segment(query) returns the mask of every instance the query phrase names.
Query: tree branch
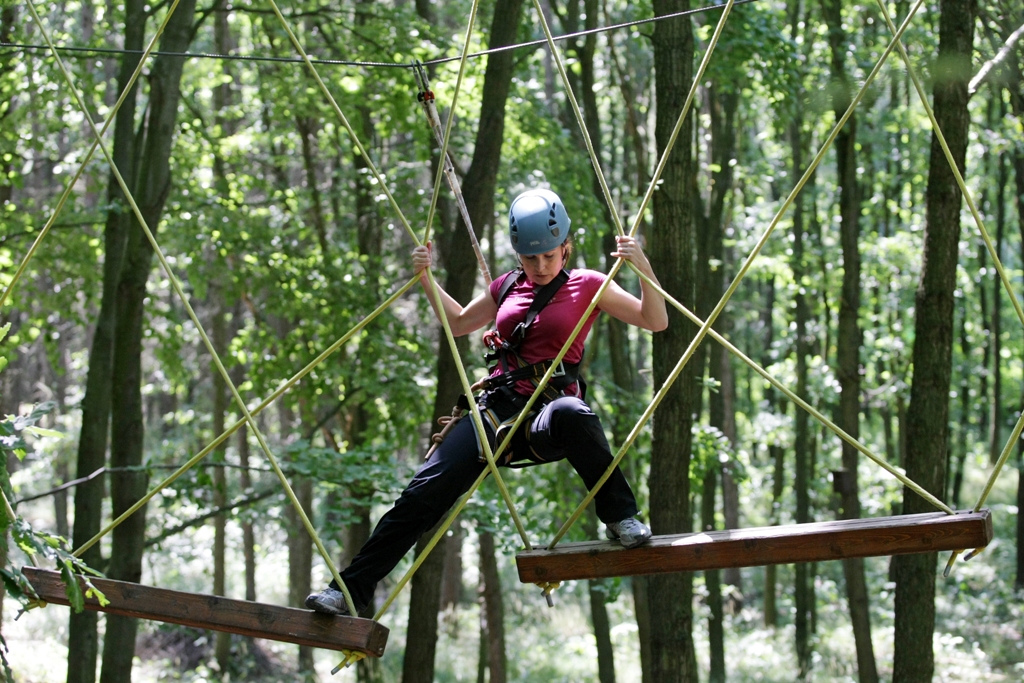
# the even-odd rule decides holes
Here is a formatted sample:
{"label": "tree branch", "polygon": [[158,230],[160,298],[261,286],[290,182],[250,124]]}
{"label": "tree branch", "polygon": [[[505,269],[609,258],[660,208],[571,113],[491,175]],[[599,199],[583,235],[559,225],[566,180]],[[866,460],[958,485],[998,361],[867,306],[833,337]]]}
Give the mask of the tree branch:
{"label": "tree branch", "polygon": [[230,512],[236,508],[247,507],[274,494],[277,489],[268,489],[243,498],[240,498],[219,507],[212,509],[205,513],[165,531],[157,536],[145,541],[145,548],[158,544],[164,540],[189,528],[200,525],[209,519],[223,513]]}
{"label": "tree branch", "polygon": [[984,63],[976,75],[970,82],[968,86],[968,94],[973,95],[981,84],[985,82],[989,74],[996,66],[1000,65],[1013,50],[1015,44],[1024,34],[1024,26],[1023,24],[1008,37],[1003,45],[992,59]]}

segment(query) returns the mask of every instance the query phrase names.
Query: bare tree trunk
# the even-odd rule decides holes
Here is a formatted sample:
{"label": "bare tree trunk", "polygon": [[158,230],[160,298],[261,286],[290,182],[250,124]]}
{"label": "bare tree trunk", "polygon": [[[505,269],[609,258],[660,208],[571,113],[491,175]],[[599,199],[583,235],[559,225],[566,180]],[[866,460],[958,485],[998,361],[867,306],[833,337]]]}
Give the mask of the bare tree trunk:
{"label": "bare tree trunk", "polygon": [[[51,418],[55,418],[64,412],[67,392],[68,379],[67,364],[68,356],[67,341],[68,335],[62,334],[57,341],[57,366],[53,368],[54,376],[54,397],[57,407]],[[63,538],[70,538],[68,515],[68,492],[64,490],[54,495],[54,508],[57,534]],[[54,467],[54,487],[60,486],[70,480],[70,466],[68,454],[62,451],[58,453]]]}
{"label": "bare tree trunk", "polygon": [[[724,615],[720,579],[720,569],[712,569],[704,571],[706,587],[708,592],[708,605],[710,613],[708,620],[709,659],[710,659],[708,683],[725,683],[726,677],[724,635]],[[717,471],[713,465],[707,468],[704,478],[701,505],[702,532],[715,530],[715,517],[717,478]]]}
{"label": "bare tree trunk", "polygon": [[[113,353],[118,301],[118,288],[127,240],[128,217],[126,204],[119,186],[111,173],[108,188],[108,202],[112,208],[108,211],[104,233],[105,250],[101,301],[90,352],[85,394],[82,403],[82,423],[79,441],[76,478],[84,478],[105,465],[109,431]],[[98,651],[97,612],[85,611],[70,614],[69,625],[67,683],[94,683],[96,675],[95,663]],[[78,548],[101,530],[104,478],[97,478],[76,487],[73,544]],[[127,183],[134,183],[134,122],[138,84],[130,92],[116,115],[114,137],[113,160]],[[145,27],[144,2],[140,0],[125,0],[124,49],[142,50]],[[122,57],[117,88],[120,93],[126,86],[138,62],[137,55],[127,53]],[[102,566],[101,546],[97,544],[83,554],[82,559],[92,567]]]}
{"label": "bare tree trunk", "polygon": [[[610,621],[606,604],[608,592],[605,580],[597,579],[592,579],[587,581],[589,603],[592,626],[594,631],[597,648],[598,678],[599,683],[615,683],[616,677],[615,673],[614,654],[610,631]],[[596,538],[598,531],[598,522],[594,506],[592,505],[587,508],[582,520],[585,533],[591,538]]]}
{"label": "bare tree trunk", "polygon": [[[214,517],[214,559],[213,595],[226,596],[226,533],[227,515],[222,513]],[[228,344],[223,295],[219,286],[212,286],[210,291],[214,308],[212,330],[212,340],[214,348],[219,356],[223,358],[226,353]],[[211,361],[213,396],[213,434],[221,434],[225,427],[225,416],[228,406],[227,386],[223,378]],[[227,485],[225,467],[215,467],[213,474],[213,503],[216,508],[223,508],[227,502]],[[230,634],[218,631],[215,635],[215,657],[222,673],[228,671],[230,656]],[[222,464],[226,463],[226,441],[212,455],[212,462]]]}
{"label": "bare tree trunk", "polygon": [[[245,599],[249,601],[257,601],[255,576],[256,567],[255,556],[255,540],[254,527],[251,521],[242,521],[243,541],[243,553],[245,569]],[[249,470],[250,446],[248,439],[248,426],[243,426],[237,433],[237,438],[240,469],[240,483],[243,491],[248,492],[253,488]]]}
{"label": "bare tree trunk", "polygon": [[[773,464],[772,485],[772,506],[771,521],[772,525],[778,525],[781,520],[782,500],[785,478],[785,448],[776,444],[772,444],[767,448]],[[773,323],[775,296],[774,276],[769,276],[761,315],[762,325],[764,329],[764,353],[762,357],[762,365],[766,366],[771,364],[771,351],[774,336]],[[766,627],[775,628],[778,624],[777,599],[777,565],[770,565],[765,568],[764,604],[764,621]],[[769,410],[773,409],[775,398],[775,389],[769,386],[764,389]]]}
{"label": "bare tree trunk", "polygon": [[483,580],[482,601],[482,613],[486,619],[487,647],[487,657],[490,683],[507,683],[507,658],[505,646],[504,615],[504,607],[493,535],[488,531],[481,531],[479,535],[481,570],[481,576]]}
{"label": "bare tree trunk", "polygon": [[641,673],[641,683],[653,683],[653,664],[651,616],[649,594],[650,590],[648,576],[636,576],[631,578],[633,591],[635,615],[638,628],[638,638],[640,647]]}
{"label": "bare tree trunk", "polygon": [[[1019,144],[1012,154],[1015,180],[1015,204],[1017,211],[1018,224],[1021,235],[1019,256],[1024,263],[1024,149]],[[1019,64],[1014,60],[1009,60],[1009,67],[1007,71],[1011,77],[1006,86],[1010,96],[1010,102],[1012,110],[1016,116],[1021,117],[1024,113],[1024,75]],[[1024,515],[1018,513],[1016,527],[1016,568],[1015,589],[1019,590],[1024,588]],[[1024,442],[1018,442],[1018,481],[1017,500],[1018,510],[1024,509]],[[1021,410],[1024,411],[1024,395],[1021,396]]]}
{"label": "bare tree trunk", "polygon": [[[835,139],[840,199],[841,238],[843,259],[843,278],[837,337],[837,373],[841,389],[839,405],[835,419],[838,425],[854,438],[859,438],[860,402],[860,362],[861,332],[858,319],[860,306],[859,201],[857,179],[857,119],[852,114]],[[843,564],[847,595],[855,641],[859,681],[863,683],[877,683],[878,675],[872,646],[870,616],[863,559],[846,559]],[[843,116],[851,100],[850,87],[845,66],[847,39],[842,22],[842,0],[822,0],[822,11],[828,25],[832,73],[831,85],[834,115],[837,121]],[[859,452],[849,444],[842,442],[842,462],[847,474],[842,493],[842,519],[857,519],[860,515],[858,472]],[[795,169],[794,178],[803,170]]]}
{"label": "bare tree trunk", "polygon": [[451,529],[451,534],[446,538],[441,595],[441,609],[455,608],[461,600],[463,591],[462,572],[462,547],[464,539],[464,531],[461,521],[456,520]]}
{"label": "bare tree trunk", "polygon": [[[998,458],[1004,444],[1001,439],[1002,412],[1001,337],[1002,328],[1001,316],[1002,282],[996,273],[992,282],[992,305],[990,342],[992,349],[992,398],[989,416],[989,445],[990,461],[995,462]],[[1001,153],[996,157],[997,167],[996,208],[996,236],[995,251],[1003,259],[1003,244],[1005,235],[1006,215],[1005,189],[1009,179],[1005,153]],[[1000,98],[1000,113],[1005,117],[1005,106]]]}
{"label": "bare tree trunk", "polygon": [[[712,173],[712,183],[707,214],[704,220],[705,230],[698,242],[698,269],[702,282],[699,288],[698,313],[702,318],[707,317],[718,302],[724,289],[724,229],[726,201],[732,190],[733,173],[730,161],[735,153],[735,114],[738,104],[738,93],[725,91],[713,85],[708,94],[710,117],[711,148],[710,155],[712,166],[720,169]],[[710,682],[722,683],[726,675],[721,574],[720,570],[707,570],[705,576],[710,614],[708,629],[710,656]],[[701,516],[703,530],[715,529],[716,492],[718,485],[718,473],[713,464],[708,467],[703,483]],[[721,430],[725,425],[724,395],[722,391],[709,391],[709,424]],[[712,343],[709,353],[709,378],[721,380],[721,369],[728,364],[720,345]],[[713,326],[719,332],[727,331],[730,322],[724,310]],[[718,266],[712,269],[712,262],[717,262]]]}
{"label": "bare tree trunk", "polygon": [[[813,609],[813,572],[807,563],[798,563],[795,567],[794,599],[796,610],[794,619],[799,678],[803,681],[808,676],[811,662],[811,633],[810,616]],[[795,471],[794,489],[796,500],[795,520],[798,524],[810,522],[809,492],[811,472],[811,461],[810,434],[807,412],[798,409],[795,413],[794,438],[794,453]],[[809,312],[805,296],[799,291],[794,295],[796,306],[795,316],[797,395],[807,396],[807,356],[809,352],[806,328]],[[798,200],[794,209],[794,244],[793,249],[794,277],[799,281],[803,275],[803,219],[802,202]],[[801,155],[802,146],[800,128],[798,123],[794,128],[794,176],[799,175],[802,166]]]}
{"label": "bare tree trunk", "polygon": [[[691,453],[695,369],[702,367],[694,364],[688,373],[685,369],[661,403],[653,424],[650,488],[651,523],[654,533],[661,535],[692,531],[689,472]],[[662,185],[654,197],[654,221],[650,237],[650,260],[664,287],[686,306],[694,306],[693,206],[690,179],[692,172],[692,119],[688,116],[664,171]],[[649,602],[651,626],[651,672],[653,681],[697,681],[697,666],[692,637],[692,573],[649,576],[647,583],[652,595],[673,597]],[[692,81],[693,38],[690,18],[658,21],[653,33],[657,110],[655,136],[659,155],[665,149]],[[686,349],[696,330],[679,313],[669,310],[670,324],[666,331],[653,335],[653,371],[655,387],[661,386]],[[689,0],[655,0],[653,13],[657,16],[689,9]]]}
{"label": "bare tree trunk", "polygon": [[[947,453],[955,278],[960,230],[961,193],[933,132],[928,183],[923,265],[915,302],[915,338],[913,350],[913,381],[907,417],[907,458],[904,464],[907,476],[935,495],[943,496]],[[893,680],[909,683],[932,681],[934,669],[933,636],[934,632],[936,553],[894,557],[896,582]],[[938,63],[946,66],[938,71],[933,88],[935,116],[959,168],[964,168],[969,125],[967,83],[970,78],[975,6],[973,0],[941,0],[940,11]],[[904,490],[903,513],[909,514],[932,509],[919,496]]]}
{"label": "bare tree trunk", "polygon": [[[117,468],[141,465],[144,437],[141,359],[146,285],[152,266],[153,248],[133,216],[129,227],[125,259],[119,282],[112,381],[112,433],[111,464]],[[135,191],[141,213],[151,229],[156,232],[170,188],[170,156],[176,125],[183,57],[160,55],[155,60],[150,76],[150,98],[138,151],[140,160]],[[138,620],[111,615],[107,619],[100,683],[119,683],[130,680]],[[141,578],[146,513],[143,508],[113,531],[111,558],[107,576],[124,581],[138,582]],[[161,51],[175,53],[185,52],[191,40],[195,0],[183,0],[168,24],[160,44]],[[148,478],[144,471],[118,472],[111,476],[112,513],[118,516],[146,493]]]}

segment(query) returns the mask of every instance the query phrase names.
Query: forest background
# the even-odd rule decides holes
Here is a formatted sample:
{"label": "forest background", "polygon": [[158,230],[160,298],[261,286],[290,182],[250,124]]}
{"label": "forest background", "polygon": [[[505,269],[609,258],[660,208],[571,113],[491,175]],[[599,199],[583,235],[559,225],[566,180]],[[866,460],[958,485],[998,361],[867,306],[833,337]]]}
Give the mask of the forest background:
{"label": "forest background", "polygon": [[[1008,439],[1022,409],[1022,325],[940,150],[910,74],[894,51],[714,326],[797,394],[955,509],[972,506],[1004,445],[1013,457],[989,500],[997,537],[985,552],[942,579],[935,555],[570,583],[557,590],[555,610],[515,576],[516,533],[492,482],[486,484],[383,621],[392,631],[387,655],[342,672],[340,681],[770,680],[1020,680],[1024,674],[1019,470],[1024,456]],[[153,57],[113,121],[112,154],[241,394],[253,405],[354,326],[410,278],[411,239],[266,3],[180,0]],[[238,418],[239,412],[99,153],[86,166],[48,236],[4,306],[0,415],[35,415],[41,427],[19,453],[6,440],[7,494],[22,519],[80,544]],[[892,38],[879,7],[869,3],[759,0],[734,8],[640,228],[665,290],[703,317],[709,313]],[[550,53],[537,45],[469,60],[449,149],[492,275],[513,266],[503,219],[511,196],[544,184],[561,194],[573,220],[576,265],[608,271],[616,221],[631,225],[720,13],[716,11],[560,41],[571,82],[609,185],[615,214],[608,210]],[[789,401],[746,364],[707,339],[623,462],[656,534],[931,510]],[[343,567],[420,462],[435,418],[447,414],[460,390],[445,342],[418,287],[403,297],[256,419],[333,557]],[[110,576],[178,589],[294,605],[330,578],[249,430],[243,429],[84,557]],[[1009,0],[924,2],[903,39],[1015,290],[1024,278],[1024,9]],[[6,598],[3,628],[16,681],[327,680],[337,655],[273,643],[49,607],[13,619],[20,604]],[[90,147],[91,130],[49,53],[25,3],[0,1],[0,275],[5,288]],[[317,67],[417,232],[426,223],[438,147],[419,106],[411,68],[336,64]],[[470,2],[291,2],[283,10],[312,57],[398,64],[460,55]],[[105,120],[171,3],[64,0],[38,8],[58,44],[94,50],[62,53],[93,119]],[[675,312],[668,331],[651,335],[599,318],[583,363],[592,402],[616,446],[622,442],[697,330]],[[507,475],[532,539],[543,543],[584,496],[565,463]],[[464,302],[483,287],[457,206],[443,187],[433,228],[440,284]],[[549,0],[540,4],[556,35],[685,10],[686,1]],[[477,50],[544,38],[531,2],[483,1],[470,49]],[[458,63],[427,65],[442,117],[448,116]],[[485,371],[475,337],[459,344],[474,377]],[[570,540],[599,537],[592,514],[570,533]],[[913,5],[901,0],[887,8],[900,23]],[[181,56],[184,52],[259,57],[243,60]],[[625,270],[618,281],[638,291],[637,279]]]}

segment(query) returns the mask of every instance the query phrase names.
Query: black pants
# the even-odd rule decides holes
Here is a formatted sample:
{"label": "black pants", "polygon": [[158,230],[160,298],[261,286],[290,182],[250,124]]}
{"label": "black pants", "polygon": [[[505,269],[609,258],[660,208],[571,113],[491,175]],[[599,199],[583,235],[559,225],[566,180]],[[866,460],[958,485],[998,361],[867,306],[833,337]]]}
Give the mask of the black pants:
{"label": "black pants", "polygon": [[[341,574],[359,610],[371,603],[376,584],[388,575],[424,532],[432,528],[458,499],[469,489],[487,465],[479,458],[473,420],[467,417],[457,423],[402,493],[391,510],[382,517],[368,540],[349,566]],[[528,460],[545,463],[567,458],[590,490],[614,460],[599,420],[584,401],[574,397],[561,397],[544,406],[539,412],[528,429],[522,427],[512,439],[513,463]],[[595,497],[596,513],[605,524],[636,516],[638,509],[634,495],[620,469],[616,468]],[[514,414],[516,407],[510,407],[506,404],[495,406],[496,412]],[[494,448],[493,434],[487,434]]]}

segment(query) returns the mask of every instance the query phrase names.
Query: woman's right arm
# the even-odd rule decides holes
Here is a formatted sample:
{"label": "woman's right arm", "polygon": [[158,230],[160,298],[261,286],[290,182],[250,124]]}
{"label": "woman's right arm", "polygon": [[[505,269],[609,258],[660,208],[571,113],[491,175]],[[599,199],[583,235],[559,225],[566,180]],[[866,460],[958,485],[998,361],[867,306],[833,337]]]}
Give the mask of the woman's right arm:
{"label": "woman's right arm", "polygon": [[[487,290],[464,307],[448,294],[438,285],[437,287],[447,320],[454,336],[462,336],[482,328],[494,320],[497,313],[497,305]],[[414,272],[420,273],[420,280],[436,316],[440,319],[440,314],[429,283],[426,268],[431,265],[431,246],[429,242],[426,246],[415,247],[412,256]]]}

